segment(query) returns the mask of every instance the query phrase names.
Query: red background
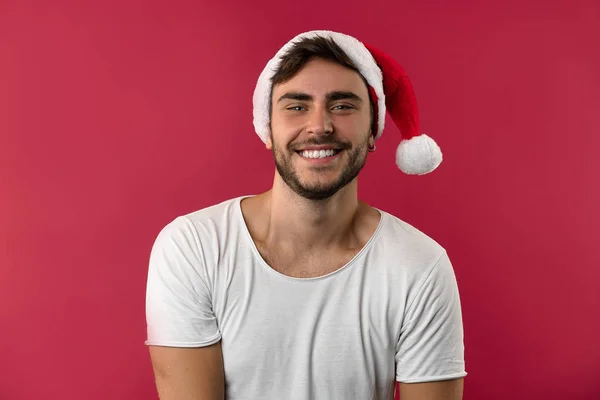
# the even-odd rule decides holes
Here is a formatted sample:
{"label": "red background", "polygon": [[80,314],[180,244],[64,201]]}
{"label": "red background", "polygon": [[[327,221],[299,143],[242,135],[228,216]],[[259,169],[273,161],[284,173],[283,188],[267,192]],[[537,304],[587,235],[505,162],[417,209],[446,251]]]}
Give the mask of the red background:
{"label": "red background", "polygon": [[412,223],[446,246],[454,263],[462,296],[466,338],[466,399],[600,399],[600,262],[597,250],[600,222],[599,158],[595,155],[600,144],[600,5],[599,1],[370,2],[294,2],[142,1],[32,2],[3,0],[0,9],[0,399],[153,399],[156,395],[145,340],[144,301],[148,254],[158,230],[174,217],[231,197],[268,190],[273,174],[272,158],[253,131],[250,99],[258,74],[275,51],[296,33],[311,29],[338,29],[384,49],[404,65],[418,94],[422,129],[438,141],[446,159],[437,171],[425,177],[408,177],[397,171],[392,157],[400,136],[388,118],[387,128],[360,179],[361,198]]}

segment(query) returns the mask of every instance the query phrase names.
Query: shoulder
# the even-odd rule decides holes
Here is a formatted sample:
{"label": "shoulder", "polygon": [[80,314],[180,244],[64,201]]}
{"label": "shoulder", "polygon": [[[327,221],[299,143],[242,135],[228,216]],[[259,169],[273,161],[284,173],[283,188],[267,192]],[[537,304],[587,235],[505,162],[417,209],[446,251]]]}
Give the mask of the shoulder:
{"label": "shoulder", "polygon": [[222,201],[222,202],[212,205],[184,214],[178,215],[167,224],[162,230],[175,231],[188,230],[191,228],[200,228],[203,226],[218,226],[235,220],[238,214],[240,201],[243,197],[237,197]]}
{"label": "shoulder", "polygon": [[396,261],[390,264],[396,266],[403,274],[407,273],[411,275],[421,276],[428,273],[442,258],[447,257],[446,249],[432,237],[416,227],[402,219],[385,211],[379,210],[382,218],[376,242],[374,243],[375,247],[379,249],[379,254],[384,254],[386,259]]}
{"label": "shoulder", "polygon": [[405,251],[411,248],[413,253],[433,253],[439,255],[446,250],[435,239],[413,225],[398,217],[387,212],[379,210],[382,215],[382,235],[385,241],[394,243]]}
{"label": "shoulder", "polygon": [[151,247],[150,260],[150,271],[152,276],[158,275],[168,275],[180,277],[187,276],[191,282],[194,277],[201,276],[203,281],[210,282],[215,278],[215,268],[226,253],[232,251],[238,242],[235,237],[244,233],[238,209],[240,198],[234,198],[188,213],[177,216],[164,226],[157,235]]}
{"label": "shoulder", "polygon": [[228,199],[216,204],[199,209],[189,213],[176,216],[160,229],[156,242],[173,241],[180,244],[194,244],[198,245],[202,242],[209,240],[216,239],[219,234],[227,231],[231,224],[235,223],[238,219],[239,202],[242,197]]}
{"label": "shoulder", "polygon": [[221,223],[222,222],[234,218],[239,210],[240,202],[244,197],[237,197],[222,201],[222,202],[179,216],[178,219],[183,219],[188,221],[193,224]]}

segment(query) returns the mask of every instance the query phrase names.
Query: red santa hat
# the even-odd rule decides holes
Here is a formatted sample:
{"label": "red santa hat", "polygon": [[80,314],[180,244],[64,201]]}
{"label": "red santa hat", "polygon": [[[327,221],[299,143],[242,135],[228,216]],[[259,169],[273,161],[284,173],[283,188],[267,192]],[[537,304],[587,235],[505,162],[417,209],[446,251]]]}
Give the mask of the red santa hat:
{"label": "red santa hat", "polygon": [[346,34],[323,30],[315,30],[298,35],[285,44],[267,64],[259,77],[253,96],[253,122],[257,134],[266,143],[270,134],[271,79],[278,69],[282,57],[301,39],[318,37],[329,38],[335,42],[353,62],[368,84],[375,110],[373,133],[375,140],[380,138],[384,130],[386,109],[401,134],[401,141],[396,151],[396,163],[400,170],[407,174],[416,175],[426,174],[437,168],[442,160],[441,150],[433,139],[419,131],[417,103],[412,85],[402,67],[393,59],[385,53]]}

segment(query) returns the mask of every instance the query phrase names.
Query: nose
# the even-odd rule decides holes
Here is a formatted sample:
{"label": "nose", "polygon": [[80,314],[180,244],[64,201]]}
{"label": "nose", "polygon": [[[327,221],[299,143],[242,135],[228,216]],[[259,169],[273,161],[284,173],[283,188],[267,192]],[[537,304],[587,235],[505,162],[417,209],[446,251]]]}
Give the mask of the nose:
{"label": "nose", "polygon": [[333,130],[331,117],[329,114],[328,110],[320,108],[315,108],[310,111],[308,118],[308,124],[307,129],[308,133],[315,135],[326,135],[331,134]]}

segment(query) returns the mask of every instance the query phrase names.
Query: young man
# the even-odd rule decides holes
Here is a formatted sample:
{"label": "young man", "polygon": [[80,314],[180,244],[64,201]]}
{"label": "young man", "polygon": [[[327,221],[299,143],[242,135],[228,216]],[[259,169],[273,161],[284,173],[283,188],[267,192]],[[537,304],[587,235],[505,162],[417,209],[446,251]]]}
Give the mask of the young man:
{"label": "young man", "polygon": [[462,398],[464,370],[463,330],[459,296],[454,271],[443,247],[404,221],[357,199],[357,176],[382,133],[386,110],[400,128],[403,138],[397,152],[397,163],[403,172],[422,175],[438,167],[442,155],[432,138],[418,134],[415,103],[411,86],[399,66],[383,53],[347,35],[326,31],[311,31],[298,36],[285,45],[265,67],[254,93],[254,123],[257,133],[274,155],[276,168],[272,189],[262,194],[240,197],[176,218],[160,232],[152,249],[147,286],[147,315],[149,348],[161,400],[272,399],[392,399],[396,381],[400,382],[401,400],[457,400]]}

